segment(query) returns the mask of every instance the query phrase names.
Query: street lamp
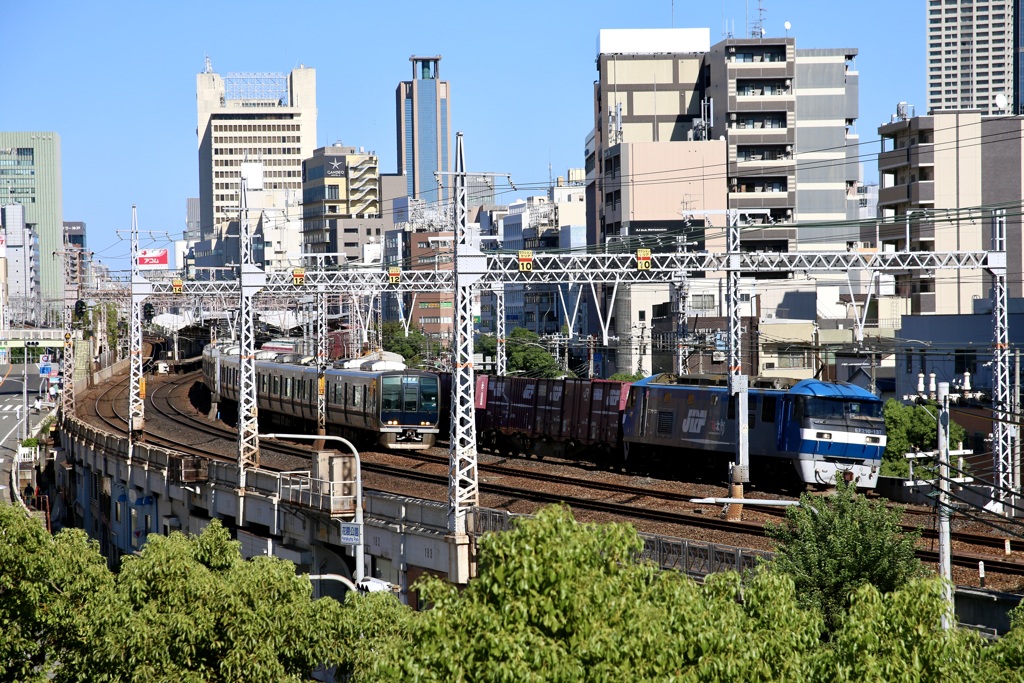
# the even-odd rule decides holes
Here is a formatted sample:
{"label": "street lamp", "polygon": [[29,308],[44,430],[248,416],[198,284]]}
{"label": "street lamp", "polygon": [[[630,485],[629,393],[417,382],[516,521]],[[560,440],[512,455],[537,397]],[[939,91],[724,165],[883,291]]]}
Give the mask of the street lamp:
{"label": "street lamp", "polygon": [[310,440],[331,440],[340,442],[347,446],[354,456],[356,465],[356,491],[355,522],[359,530],[359,539],[355,546],[355,583],[359,584],[364,578],[364,550],[363,527],[363,497],[361,473],[361,461],[359,453],[350,441],[342,437],[330,435],[314,435],[272,433],[259,435],[259,440],[268,438],[281,439]]}

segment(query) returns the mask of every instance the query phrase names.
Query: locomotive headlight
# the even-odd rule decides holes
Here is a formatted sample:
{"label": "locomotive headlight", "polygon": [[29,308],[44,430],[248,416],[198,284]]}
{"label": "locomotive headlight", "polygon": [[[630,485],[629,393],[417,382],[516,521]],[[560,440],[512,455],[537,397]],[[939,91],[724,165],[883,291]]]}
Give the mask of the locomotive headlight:
{"label": "locomotive headlight", "polygon": [[866,436],[866,443],[871,444],[878,444],[881,442],[880,441],[879,437],[870,436]]}
{"label": "locomotive headlight", "polygon": [[816,432],[816,439],[828,440],[832,440],[832,434],[828,432]]}

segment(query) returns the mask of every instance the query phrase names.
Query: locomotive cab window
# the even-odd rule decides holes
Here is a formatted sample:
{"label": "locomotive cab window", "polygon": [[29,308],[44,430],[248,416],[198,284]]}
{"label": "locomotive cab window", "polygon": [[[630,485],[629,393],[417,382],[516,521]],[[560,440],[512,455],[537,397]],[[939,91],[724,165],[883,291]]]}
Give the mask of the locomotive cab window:
{"label": "locomotive cab window", "polygon": [[761,410],[761,422],[775,422],[776,402],[776,396],[765,395],[763,399]]}

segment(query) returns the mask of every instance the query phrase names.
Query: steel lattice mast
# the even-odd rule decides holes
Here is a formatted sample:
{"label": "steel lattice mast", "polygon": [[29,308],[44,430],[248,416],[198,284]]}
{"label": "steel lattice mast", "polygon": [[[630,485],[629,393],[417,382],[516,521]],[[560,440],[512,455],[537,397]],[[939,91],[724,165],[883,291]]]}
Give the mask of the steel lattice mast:
{"label": "steel lattice mast", "polygon": [[74,307],[81,294],[81,284],[80,275],[83,253],[80,248],[71,246],[65,232],[63,253],[64,263],[64,285],[63,322],[64,338],[61,370],[62,382],[60,403],[62,415],[72,415],[75,411],[75,398],[74,377],[75,361],[73,333]]}
{"label": "steel lattice mast", "polygon": [[256,380],[254,350],[255,342],[254,298],[266,282],[266,274],[253,262],[252,235],[248,212],[248,178],[243,171],[240,184],[239,242],[240,260],[239,317],[239,394],[237,423],[238,429],[238,462],[241,491],[245,488],[245,468],[259,466],[258,407],[256,397]]}
{"label": "steel lattice mast", "polygon": [[503,284],[496,284],[493,289],[495,296],[496,347],[496,371],[498,376],[505,376],[507,370],[505,310],[505,288]]}
{"label": "steel lattice mast", "polygon": [[[735,459],[730,472],[730,497],[743,498],[743,485],[749,481],[748,407],[748,377],[742,371],[742,321],[739,308],[740,262],[740,231],[737,212],[730,212],[728,220],[727,233],[728,270],[727,303],[729,322],[728,347],[728,384],[730,399],[735,404],[736,448]],[[738,520],[742,514],[742,506],[733,504],[728,508],[728,519]]]}
{"label": "steel lattice mast", "polygon": [[452,353],[452,412],[450,441],[448,530],[455,536],[455,571],[449,571],[457,583],[468,579],[470,574],[467,529],[467,516],[471,508],[478,506],[479,496],[474,406],[473,331],[472,300],[474,283],[479,279],[483,256],[469,245],[467,225],[466,175],[462,132],[458,132],[454,181],[455,210],[454,239],[455,257],[454,261],[455,295]]}
{"label": "steel lattice mast", "polygon": [[315,295],[316,321],[316,356],[317,378],[317,435],[326,435],[326,371],[329,362],[327,308],[327,297],[322,285],[317,287]]}
{"label": "steel lattice mast", "polygon": [[[133,204],[132,211],[131,245],[132,253],[130,369],[129,412],[129,446],[144,433],[144,411],[145,385],[143,373],[143,357],[142,308],[144,300],[152,293],[152,284],[142,277],[139,265],[139,240],[137,218],[137,208]],[[129,465],[131,460],[131,449],[129,449]]]}
{"label": "steel lattice mast", "polygon": [[994,212],[992,219],[992,257],[1002,256],[1002,266],[990,268],[992,283],[994,340],[993,351],[993,419],[992,444],[994,460],[994,483],[996,487],[992,500],[1002,509],[1005,504],[1012,504],[1013,476],[1013,461],[1012,434],[1008,420],[1017,420],[1009,412],[1011,405],[1009,370],[1010,372],[1007,306],[1006,259],[1006,213],[1005,209]]}

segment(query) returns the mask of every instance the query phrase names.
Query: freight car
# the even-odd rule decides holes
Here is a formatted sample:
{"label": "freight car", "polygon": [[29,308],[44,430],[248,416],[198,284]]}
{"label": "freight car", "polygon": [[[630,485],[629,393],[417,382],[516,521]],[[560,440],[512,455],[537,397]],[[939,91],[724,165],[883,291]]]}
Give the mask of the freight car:
{"label": "freight car", "polygon": [[[328,433],[390,449],[425,449],[433,445],[438,433],[439,403],[439,380],[436,373],[410,370],[395,361],[377,358],[351,361],[345,364],[354,367],[332,367],[325,372],[326,420]],[[316,428],[318,380],[316,367],[258,359],[255,364],[259,415],[262,420],[278,426]],[[239,366],[238,347],[209,345],[204,351],[203,361],[204,382],[223,400],[238,403]]]}
{"label": "freight car", "polygon": [[518,377],[495,377],[482,375],[477,377],[476,394],[476,420],[479,445],[485,449],[498,452],[531,453],[543,456],[572,457],[586,452],[599,456],[613,456],[621,451],[621,413],[624,407],[629,383],[608,380],[564,379],[545,379]]}

